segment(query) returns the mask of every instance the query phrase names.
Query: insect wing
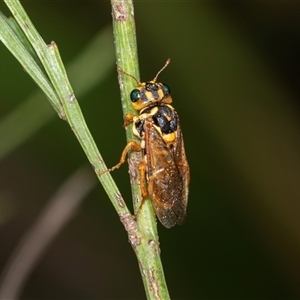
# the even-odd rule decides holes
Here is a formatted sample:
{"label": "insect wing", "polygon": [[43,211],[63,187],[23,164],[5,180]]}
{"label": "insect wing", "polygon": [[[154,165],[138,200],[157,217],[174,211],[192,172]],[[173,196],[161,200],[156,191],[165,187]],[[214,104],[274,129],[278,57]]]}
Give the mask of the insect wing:
{"label": "insect wing", "polygon": [[[178,119],[177,134],[175,146],[174,146],[173,150],[175,162],[181,176],[182,181],[183,185],[182,192],[182,204],[185,208],[185,212],[187,206],[189,189],[190,177],[190,170],[185,151],[184,143],[181,128],[179,122],[179,117]],[[185,220],[183,218],[182,222]],[[178,224],[182,224],[183,223],[178,223]]]}
{"label": "insect wing", "polygon": [[[157,216],[160,221],[165,227],[170,228],[177,224],[182,224],[185,218],[188,194],[189,172],[189,168],[186,159],[180,128],[178,128],[178,135],[176,139],[175,147],[169,148],[159,133],[151,122],[151,117],[145,121],[145,137],[148,174],[148,192]],[[185,160],[185,162],[181,162],[181,154]]]}

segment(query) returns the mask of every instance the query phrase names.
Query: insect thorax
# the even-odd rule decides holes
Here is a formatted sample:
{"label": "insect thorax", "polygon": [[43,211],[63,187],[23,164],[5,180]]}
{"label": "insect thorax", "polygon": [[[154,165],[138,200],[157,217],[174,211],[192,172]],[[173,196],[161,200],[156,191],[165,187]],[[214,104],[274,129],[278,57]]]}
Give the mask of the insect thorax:
{"label": "insect thorax", "polygon": [[152,107],[147,107],[141,111],[139,116],[137,116],[133,124],[133,132],[139,139],[144,139],[145,131],[145,123],[146,119],[151,118],[152,124],[159,133],[163,139],[167,144],[175,141],[176,137],[176,133],[178,125],[179,119],[178,121],[178,116],[176,112],[172,106],[168,104],[161,103]]}

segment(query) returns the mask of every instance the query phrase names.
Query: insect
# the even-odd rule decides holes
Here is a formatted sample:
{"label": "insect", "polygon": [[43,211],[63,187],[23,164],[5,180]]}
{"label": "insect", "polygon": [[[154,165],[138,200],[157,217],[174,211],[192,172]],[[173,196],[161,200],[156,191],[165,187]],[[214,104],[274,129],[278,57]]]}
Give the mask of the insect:
{"label": "insect", "polygon": [[137,87],[131,91],[130,96],[133,108],[139,112],[139,115],[130,114],[126,114],[124,118],[124,126],[132,125],[133,134],[138,137],[141,142],[129,141],[122,153],[120,161],[117,165],[107,170],[109,172],[120,167],[126,160],[127,153],[130,151],[141,151],[142,155],[142,160],[138,165],[141,193],[143,198],[142,203],[149,196],[152,202],[156,215],[162,224],[167,228],[182,224],[185,220],[188,196],[190,177],[190,171],[185,152],[183,138],[177,112],[170,104],[172,100],[169,87],[165,84],[157,82],[158,75],[171,63],[169,58],[165,64],[157,74],[152,81],[145,82],[141,82],[133,76],[118,68],[119,72],[129,76],[136,81]]}

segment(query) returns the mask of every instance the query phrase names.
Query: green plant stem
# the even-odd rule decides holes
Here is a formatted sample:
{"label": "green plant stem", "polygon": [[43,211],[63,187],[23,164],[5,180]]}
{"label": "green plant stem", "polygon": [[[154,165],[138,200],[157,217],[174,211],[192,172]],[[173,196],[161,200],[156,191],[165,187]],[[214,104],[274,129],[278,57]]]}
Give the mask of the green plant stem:
{"label": "green plant stem", "polygon": [[[11,1],[5,0],[6,4],[13,14],[20,28],[23,32],[36,53],[41,65],[43,69],[39,68],[39,64],[36,63],[36,57],[32,57],[31,50],[27,49],[21,39],[19,34],[10,29],[9,23],[3,18],[1,20],[8,26],[0,27],[0,32],[1,40],[14,55],[23,66],[30,76],[38,83],[40,78],[35,76],[33,69],[33,65],[37,73],[41,74],[41,77],[46,78],[50,93],[53,97],[47,97],[56,110],[60,117],[67,121],[76,136],[93,168],[121,219],[125,222],[130,223],[131,214],[122,198],[118,189],[109,173],[103,174],[102,176],[98,175],[107,168],[103,161],[101,156],[87,126],[76,98],[70,84],[56,45],[53,41],[50,45],[46,45],[34,26],[18,0]],[[24,64],[23,56],[26,56],[28,61]],[[44,92],[43,86],[40,86]]]}
{"label": "green plant stem", "polygon": [[[134,244],[129,236],[130,240],[137,257],[146,293],[148,299],[170,299],[160,257],[160,251],[156,220],[152,205],[150,199],[147,199],[139,211],[137,218],[137,229],[134,234],[135,238]],[[111,0],[117,64],[123,70],[139,79],[138,62],[134,14],[134,8],[131,0]],[[131,179],[133,201],[136,212],[140,206],[141,196],[140,192],[139,177],[137,173],[137,166],[141,159],[140,153],[130,153],[129,158],[129,168]],[[119,81],[123,111],[124,115],[127,113],[138,113],[133,110],[129,97],[130,91],[136,86],[136,82],[131,78],[119,72]],[[133,135],[130,125],[126,133],[128,141],[137,139]]]}

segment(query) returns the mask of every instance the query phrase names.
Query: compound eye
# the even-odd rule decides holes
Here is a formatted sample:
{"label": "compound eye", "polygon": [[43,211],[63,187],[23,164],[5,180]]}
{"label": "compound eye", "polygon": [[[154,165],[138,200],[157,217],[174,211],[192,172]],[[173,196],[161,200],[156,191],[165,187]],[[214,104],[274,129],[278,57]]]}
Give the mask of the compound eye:
{"label": "compound eye", "polygon": [[135,102],[139,100],[140,98],[140,91],[138,89],[134,89],[130,94],[130,98],[132,102]]}
{"label": "compound eye", "polygon": [[171,92],[171,91],[168,85],[164,84],[163,84],[162,88],[164,92],[165,95],[169,95]]}

